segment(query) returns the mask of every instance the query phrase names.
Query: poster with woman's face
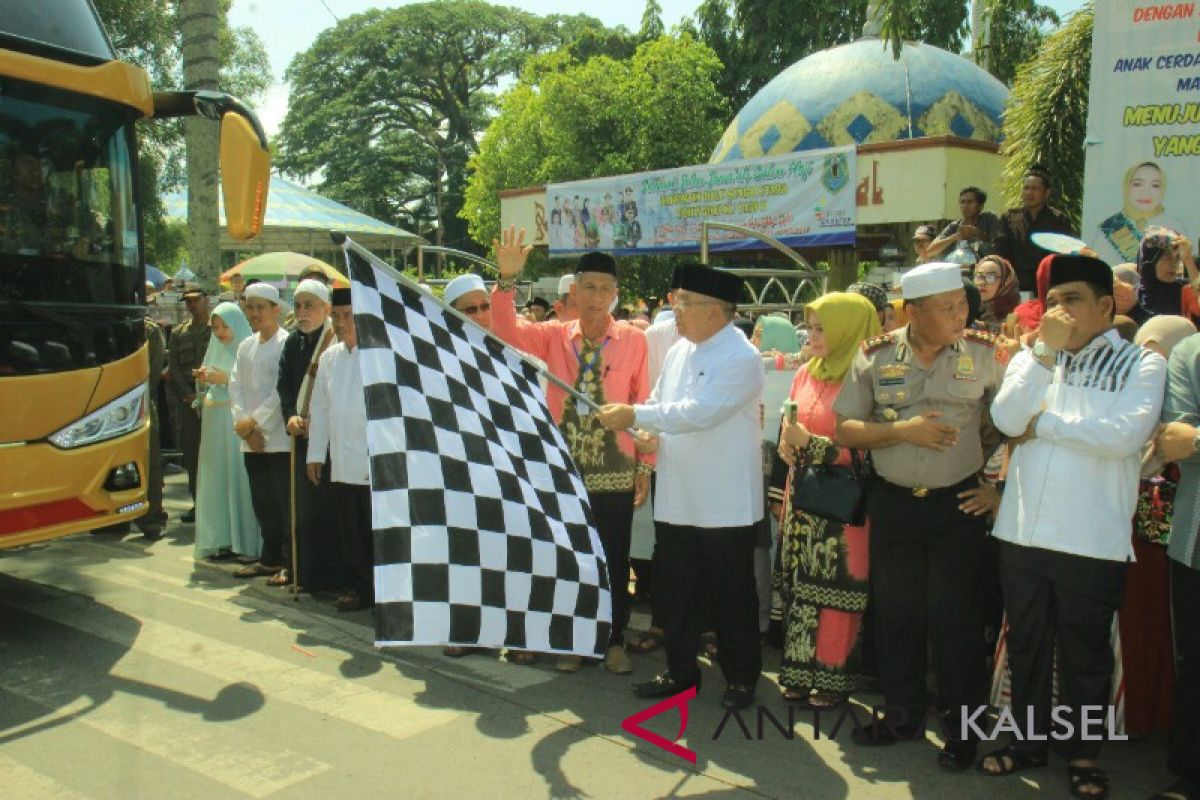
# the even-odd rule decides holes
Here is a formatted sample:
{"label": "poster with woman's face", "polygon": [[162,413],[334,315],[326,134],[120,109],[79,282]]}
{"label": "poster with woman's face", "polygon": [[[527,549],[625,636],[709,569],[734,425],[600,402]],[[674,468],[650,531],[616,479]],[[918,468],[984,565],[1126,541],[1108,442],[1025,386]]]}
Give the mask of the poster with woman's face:
{"label": "poster with woman's face", "polygon": [[1167,228],[1194,238],[1200,231],[1200,194],[1192,190],[1200,178],[1200,138],[1196,134],[1200,117],[1200,77],[1200,56],[1195,47],[1195,20],[1148,13],[1135,0],[1110,0],[1096,5],[1087,132],[1082,237],[1110,264],[1136,261],[1138,247],[1148,228]]}

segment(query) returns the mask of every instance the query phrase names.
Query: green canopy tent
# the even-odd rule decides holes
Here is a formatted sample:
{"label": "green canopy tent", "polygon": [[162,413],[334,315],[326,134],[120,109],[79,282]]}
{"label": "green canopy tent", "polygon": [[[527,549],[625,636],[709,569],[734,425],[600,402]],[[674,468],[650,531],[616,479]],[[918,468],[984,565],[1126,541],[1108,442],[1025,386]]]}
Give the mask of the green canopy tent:
{"label": "green canopy tent", "polygon": [[[329,238],[329,231],[344,231],[360,244],[395,264],[396,256],[424,241],[420,237],[393,225],[375,219],[277,176],[271,176],[263,231],[251,242],[239,242],[228,235],[224,228],[225,219],[222,201],[220,215],[222,252],[248,255],[276,251],[290,251],[320,258],[332,264],[338,263],[337,250]],[[187,220],[187,192],[165,195],[164,204],[168,218]],[[240,259],[236,255],[224,258],[226,268]]]}

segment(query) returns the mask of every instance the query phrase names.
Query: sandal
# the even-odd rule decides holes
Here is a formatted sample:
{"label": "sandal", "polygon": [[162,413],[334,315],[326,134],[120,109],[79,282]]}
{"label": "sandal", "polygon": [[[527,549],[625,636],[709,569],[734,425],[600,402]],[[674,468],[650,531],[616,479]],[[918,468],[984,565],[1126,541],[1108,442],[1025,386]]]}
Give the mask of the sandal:
{"label": "sandal", "polygon": [[848,694],[841,692],[826,691],[824,692],[817,692],[806,698],[809,706],[815,709],[826,710],[839,707],[848,701]]}
{"label": "sandal", "polygon": [[652,627],[648,630],[637,634],[628,645],[627,649],[640,654],[646,654],[652,652],[660,647],[663,643],[665,639],[665,632],[660,628]]}
{"label": "sandal", "polygon": [[716,659],[719,654],[717,635],[712,632],[701,634],[700,641],[702,654],[711,659]]}
{"label": "sandal", "polygon": [[536,653],[529,651],[510,651],[507,655],[507,660],[511,663],[521,665],[530,665],[536,663]]}
{"label": "sandal", "polygon": [[809,700],[811,693],[811,689],[807,687],[781,687],[781,693],[782,699],[787,702],[803,703]]}
{"label": "sandal", "polygon": [[1200,786],[1187,778],[1182,778],[1171,786],[1153,795],[1150,800],[1196,800],[1200,799]]}
{"label": "sandal", "polygon": [[[1086,800],[1102,800],[1107,797],[1109,790],[1109,782],[1106,774],[1101,768],[1094,766],[1083,766],[1068,764],[1069,789],[1072,796]],[[1083,791],[1083,787],[1098,787],[1098,792],[1089,792]]]}
{"label": "sandal", "polygon": [[282,567],[269,567],[257,562],[255,562],[233,572],[233,577],[240,578],[251,578],[263,576],[271,576],[275,575],[281,571]]}
{"label": "sandal", "polygon": [[291,580],[287,569],[281,569],[266,581],[267,585],[275,587],[285,587],[291,585]]}
{"label": "sandal", "polygon": [[[976,768],[980,772],[990,777],[1001,777],[1010,775],[1017,771],[1047,766],[1047,756],[1036,757],[1017,749],[1010,745],[985,755],[980,761]],[[985,765],[989,759],[1000,769],[994,770],[988,769]]]}
{"label": "sandal", "polygon": [[482,647],[462,646],[452,646],[445,646],[442,651],[442,655],[451,658],[461,658],[482,651]]}

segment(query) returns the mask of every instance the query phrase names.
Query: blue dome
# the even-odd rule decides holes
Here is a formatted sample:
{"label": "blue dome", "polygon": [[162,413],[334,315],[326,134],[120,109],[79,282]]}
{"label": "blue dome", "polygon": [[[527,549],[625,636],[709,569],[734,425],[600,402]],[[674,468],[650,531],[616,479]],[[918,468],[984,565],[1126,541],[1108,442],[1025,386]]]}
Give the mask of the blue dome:
{"label": "blue dome", "polygon": [[1003,84],[970,60],[928,44],[906,43],[896,61],[889,46],[879,39],[868,38],[812,54],[789,67],[760,90],[734,118],[710,158],[710,163],[843,145],[885,142],[920,137],[949,135],[995,143],[1001,142],[1001,117],[1009,92]]}

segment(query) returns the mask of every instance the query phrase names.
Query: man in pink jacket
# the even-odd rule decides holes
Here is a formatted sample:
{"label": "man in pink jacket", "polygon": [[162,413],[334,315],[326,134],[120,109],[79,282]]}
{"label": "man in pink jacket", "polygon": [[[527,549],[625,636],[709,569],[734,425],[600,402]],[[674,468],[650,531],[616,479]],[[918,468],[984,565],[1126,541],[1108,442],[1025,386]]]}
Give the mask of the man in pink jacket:
{"label": "man in pink jacket", "polygon": [[[491,293],[493,332],[512,345],[544,361],[553,375],[602,406],[608,403],[641,404],[649,395],[646,339],[642,331],[614,319],[609,310],[618,294],[617,264],[611,256],[598,252],[585,253],[578,262],[574,289],[579,313],[578,320],[534,323],[519,317],[514,302],[515,279],[522,270],[530,248],[523,245],[524,232],[509,228],[496,248],[500,279]],[[552,383],[546,392],[549,408],[564,437],[583,478],[608,565],[613,602],[613,626],[604,666],[614,674],[628,674],[633,667],[623,645],[623,632],[629,618],[628,564],[633,511],[648,497],[654,456],[638,452],[630,433],[608,431],[597,422],[589,407],[569,397]],[[560,656],[555,667],[564,672],[576,672],[583,662],[579,656]]]}

